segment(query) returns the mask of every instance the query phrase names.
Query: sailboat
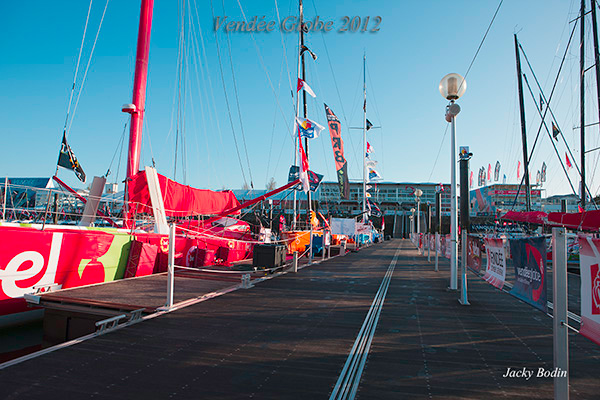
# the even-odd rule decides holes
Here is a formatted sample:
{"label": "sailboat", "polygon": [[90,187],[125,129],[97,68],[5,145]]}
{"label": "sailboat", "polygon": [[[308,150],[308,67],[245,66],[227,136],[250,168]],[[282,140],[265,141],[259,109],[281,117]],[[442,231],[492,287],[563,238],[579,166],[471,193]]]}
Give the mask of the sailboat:
{"label": "sailboat", "polygon": [[[297,180],[241,205],[231,191],[216,192],[198,189],[183,185],[157,173],[154,168],[147,167],[140,172],[142,128],[145,110],[146,81],[153,8],[153,0],[141,0],[141,6],[132,102],[124,105],[122,111],[129,114],[131,119],[123,216],[123,224],[118,223],[97,208],[104,185],[104,178],[95,177],[89,198],[85,199],[54,175],[53,180],[77,196],[86,206],[84,217],[78,226],[47,224],[45,218],[42,223],[0,222],[0,325],[41,318],[41,311],[28,308],[23,295],[102,283],[124,278],[164,272],[167,266],[166,259],[168,248],[168,219],[177,223],[175,245],[177,266],[196,267],[218,264],[228,266],[252,257],[254,245],[260,242],[247,223],[234,218],[241,210],[297,184]],[[90,226],[98,214],[113,227],[102,228]],[[213,215],[205,220],[194,219],[200,215]],[[140,213],[146,216],[140,221]]]}

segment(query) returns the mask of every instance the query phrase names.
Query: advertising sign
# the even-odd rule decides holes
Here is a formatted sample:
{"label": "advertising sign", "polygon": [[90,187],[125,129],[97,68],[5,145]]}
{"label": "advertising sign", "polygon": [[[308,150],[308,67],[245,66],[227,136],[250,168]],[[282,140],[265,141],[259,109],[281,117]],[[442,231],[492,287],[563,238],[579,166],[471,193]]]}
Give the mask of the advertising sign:
{"label": "advertising sign", "polygon": [[600,345],[600,245],[600,239],[593,239],[589,237],[579,236],[580,254],[581,297],[581,320],[580,333],[596,343]]}
{"label": "advertising sign", "polygon": [[478,272],[481,270],[482,259],[481,257],[482,247],[482,243],[481,239],[475,236],[468,235],[467,240],[467,266]]}
{"label": "advertising sign", "polygon": [[504,249],[502,239],[492,239],[486,238],[485,243],[487,259],[487,265],[484,279],[497,288],[501,289],[504,285],[506,274],[506,262]]}
{"label": "advertising sign", "polygon": [[510,247],[515,271],[515,282],[510,293],[516,297],[547,313],[546,251],[545,237],[541,236],[522,239],[509,240]]}

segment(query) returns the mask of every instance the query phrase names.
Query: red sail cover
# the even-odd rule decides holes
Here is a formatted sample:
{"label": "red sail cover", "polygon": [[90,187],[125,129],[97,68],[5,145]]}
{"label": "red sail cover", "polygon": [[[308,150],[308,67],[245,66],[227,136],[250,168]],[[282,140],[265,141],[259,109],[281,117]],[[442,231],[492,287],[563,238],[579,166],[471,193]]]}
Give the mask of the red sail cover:
{"label": "red sail cover", "polygon": [[564,226],[568,228],[581,230],[596,231],[600,229],[600,210],[591,210],[581,213],[564,213],[556,212],[548,214],[548,220],[549,224],[554,225]]}
{"label": "red sail cover", "polygon": [[508,211],[505,215],[500,218],[514,221],[521,222],[525,222],[542,225],[545,225],[549,219],[547,213],[539,211],[521,212],[513,211]]}
{"label": "red sail cover", "polygon": [[[210,190],[197,189],[189,186],[180,184],[162,175],[158,174],[158,178],[161,191],[167,216],[173,216],[208,215],[218,214],[226,210],[239,206],[239,203],[232,191],[215,192]],[[137,213],[152,213],[152,206],[145,171],[141,171],[133,176],[128,188],[129,201],[132,206],[133,211]]]}

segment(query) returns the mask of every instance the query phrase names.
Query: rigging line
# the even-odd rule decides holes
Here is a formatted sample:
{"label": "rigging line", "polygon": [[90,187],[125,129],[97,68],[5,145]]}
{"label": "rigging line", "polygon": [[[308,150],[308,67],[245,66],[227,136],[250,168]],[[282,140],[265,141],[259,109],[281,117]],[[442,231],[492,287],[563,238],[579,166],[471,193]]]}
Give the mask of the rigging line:
{"label": "rigging line", "polygon": [[93,0],[90,0],[90,2],[87,15],[82,39],[80,47],[75,71],[71,90],[68,105],[66,116],[64,124],[63,131],[65,133],[67,128],[67,124],[69,119],[70,110],[75,89],[78,72],[81,58],[83,50],[83,47],[86,35]]}
{"label": "rigging line", "polygon": [[[250,179],[250,187],[254,189],[253,180],[249,158],[247,148],[245,137],[244,125],[242,119],[241,110],[239,102],[239,96],[237,88],[232,56],[230,36],[229,32],[226,30],[227,45],[230,64],[232,74],[232,78],[237,108],[243,145],[247,163],[248,167],[248,171]],[[226,15],[224,0],[222,0],[223,12]]]}
{"label": "rigging line", "polygon": [[[544,121],[549,108],[550,101],[551,101],[559,79],[570,44],[577,26],[577,21],[573,26],[573,28],[559,67],[550,95],[546,102],[546,106],[543,114],[541,118],[542,122],[541,122],[537,133],[530,154],[529,152],[528,160],[531,159],[531,155],[532,155],[536,145],[543,126]],[[512,205],[511,210],[515,207],[525,176],[524,174],[516,194]]]}
{"label": "rigging line", "polygon": [[[537,86],[543,98],[546,103],[546,111],[550,111],[551,116],[553,120],[556,124],[559,129],[559,133],[563,140],[568,151],[572,158],[579,176],[581,176],[581,172],[577,163],[565,138],[560,129],[557,119],[556,119],[552,110],[549,105],[541,87],[524,50],[521,44],[519,42],[519,47],[522,51],[528,66],[533,76]],[[597,209],[597,206],[593,200],[593,197],[589,188],[586,183],[586,190],[592,199],[591,201]],[[533,99],[537,108],[536,98]],[[542,122],[544,122],[544,118],[542,116]],[[554,141],[553,143],[551,139],[551,141],[554,146]],[[576,194],[578,192],[573,192]]]}
{"label": "rigging line", "polygon": [[[277,116],[277,108],[276,106],[275,110],[273,122],[272,126],[272,130],[270,140],[268,157],[267,158],[267,164],[265,180],[265,184],[269,183],[268,182],[270,166],[271,159],[272,153],[274,136],[276,124]],[[284,63],[283,60],[280,69],[280,71],[278,83],[278,90],[280,90]]]}
{"label": "rigging line", "polygon": [[[292,93],[291,105],[294,107],[293,94],[293,87],[291,79],[289,64],[288,63],[286,49],[284,41],[283,31],[280,28],[280,35],[283,52],[287,73],[290,89]],[[274,0],[276,13],[277,16],[278,26],[281,26],[280,16],[278,6],[277,0]],[[277,88],[280,89],[280,87]]]}
{"label": "rigging line", "polygon": [[383,150],[384,136],[384,132],[382,120],[378,107],[378,104],[376,100],[377,97],[374,92],[374,86],[370,74],[370,70],[371,69],[367,68],[367,76],[368,76],[371,89],[371,92],[373,92],[373,96],[371,96],[373,100],[374,107],[378,120],[379,118],[380,132],[380,144],[382,149],[381,153],[381,162],[382,166],[381,171],[385,176],[385,160],[384,156],[385,152]]}
{"label": "rigging line", "polygon": [[480,51],[489,32],[496,17],[503,2],[503,0],[500,0],[500,1],[491,21],[487,29],[471,62],[468,68],[464,78],[462,82],[461,81],[461,86],[466,81],[466,77],[467,77]]}
{"label": "rigging line", "polygon": [[[218,37],[218,33],[219,32],[215,31],[215,35],[217,51],[219,66],[220,75],[226,104],[229,120],[231,127],[235,146],[237,155],[241,170],[243,180],[245,185],[247,185],[247,181],[245,175],[238,144],[230,108],[226,87],[223,71],[221,56],[220,51],[220,47]],[[212,0],[210,0],[211,10],[213,20],[215,19],[214,12],[213,4]]]}
{"label": "rigging line", "polygon": [[94,41],[85,71],[82,80],[78,93],[77,97],[67,131],[67,135],[69,133],[74,119],[75,114],[85,82],[89,68],[93,55],[98,38],[103,22],[109,1],[107,0],[105,6]]}
{"label": "rigging line", "polygon": [[120,166],[126,164],[123,162],[123,155],[122,157],[124,146],[124,141],[126,133],[127,122],[126,122],[123,133],[120,147],[119,156],[119,161],[117,164],[117,170],[114,181],[116,183],[118,183],[118,179],[120,171]]}
{"label": "rigging line", "polygon": [[109,174],[110,176],[110,171],[115,158],[120,146],[122,146],[126,132],[127,124],[128,126],[128,121],[126,121],[124,125],[123,132],[121,136],[121,138],[115,149],[115,151],[111,160],[107,171],[105,175],[107,178]]}
{"label": "rigging line", "polygon": [[[249,32],[252,39],[261,65],[267,77],[268,82],[275,97],[279,108],[284,120],[288,125],[286,116],[281,105],[279,101],[279,97],[277,93],[271,80],[270,76],[266,67],[261,53],[257,43],[253,32]],[[242,6],[239,0],[237,2],[243,17],[246,24],[248,24],[246,16]],[[211,5],[213,1],[211,0]],[[290,131],[293,132],[293,129]]]}
{"label": "rigging line", "polygon": [[[193,68],[197,82],[197,88],[199,96],[200,107],[202,126],[202,132],[208,132],[206,121],[204,97],[208,98],[208,93],[203,97],[200,85],[201,79],[200,80],[199,64],[201,69],[202,65],[198,42],[195,36],[197,31],[200,30],[199,21],[196,29],[191,11],[189,14],[189,23],[192,31],[191,38],[191,44],[194,60],[200,60],[200,62],[193,62]],[[217,181],[222,182],[211,162],[211,154],[207,134],[203,135],[205,140],[207,165],[212,169],[213,173],[208,175],[208,183],[210,188],[212,176],[216,177]],[[194,121],[194,126],[198,125],[195,117],[196,113],[194,110],[192,97],[190,100],[192,107],[192,117]],[[198,135],[195,134],[197,154],[202,154],[199,145]],[[197,158],[200,169],[202,169],[202,165],[200,157]],[[202,74],[204,77],[204,71],[202,70]],[[196,4],[194,1],[194,5],[196,8]],[[188,7],[191,8],[191,3]]]}
{"label": "rigging line", "polygon": [[446,124],[446,128],[441,142],[440,147],[437,154],[436,159],[433,166],[432,170],[428,178],[428,181],[430,181],[434,171],[439,158],[445,139],[445,138],[447,134],[448,128],[450,125],[451,124]]}
{"label": "rigging line", "polygon": [[[552,136],[544,120],[542,122],[546,131],[547,132],[556,154],[559,160],[569,183],[574,194],[578,194],[573,186],[573,185],[566,169],[564,165],[557,149],[556,145],[552,139]],[[528,80],[524,74],[525,81],[532,97],[534,101],[535,107],[541,117],[542,113],[535,100],[536,100]]]}
{"label": "rigging line", "polygon": [[[180,11],[179,17],[180,17],[179,23],[180,23],[179,35],[177,67],[177,108],[175,125],[176,123],[175,140],[175,151],[173,163],[174,170],[173,175],[173,179],[176,180],[177,165],[179,142],[179,136],[181,116],[181,91],[182,69],[183,62],[184,22],[183,16],[184,12]],[[180,10],[185,8],[185,0],[182,0]]]}

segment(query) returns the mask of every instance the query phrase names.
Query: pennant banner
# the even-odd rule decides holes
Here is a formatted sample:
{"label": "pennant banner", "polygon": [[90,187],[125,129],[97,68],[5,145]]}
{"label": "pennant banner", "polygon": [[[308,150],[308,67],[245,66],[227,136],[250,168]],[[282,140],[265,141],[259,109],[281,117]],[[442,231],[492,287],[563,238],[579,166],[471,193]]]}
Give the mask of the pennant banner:
{"label": "pennant banner", "polygon": [[340,196],[341,199],[349,200],[349,180],[347,170],[347,162],[344,156],[344,145],[341,136],[341,125],[339,120],[330,108],[325,104],[325,109],[333,150],[337,174]]}
{"label": "pennant banner", "polygon": [[545,162],[543,162],[541,169],[541,182],[546,182],[546,171],[547,167]]}
{"label": "pennant banner", "polygon": [[514,296],[524,301],[545,312],[547,311],[546,253],[546,239],[542,236],[522,239],[509,240],[510,250],[514,266],[515,282],[510,292]]}
{"label": "pennant banner", "polygon": [[77,177],[81,182],[85,182],[86,176],[82,168],[70,147],[67,142],[65,132],[63,134],[62,142],[58,160],[57,165],[66,169],[73,170]]}
{"label": "pennant banner", "polygon": [[600,239],[594,239],[581,235],[578,237],[580,249],[580,268],[581,290],[581,320],[580,333],[589,339],[600,345],[600,250]]}
{"label": "pennant banner", "polygon": [[316,98],[316,95],[310,86],[303,80],[299,78],[298,77],[297,88],[297,92],[298,92],[302,89],[306,91],[308,94],[314,98]]}
{"label": "pennant banner", "polygon": [[504,285],[506,274],[506,265],[505,254],[502,239],[492,239],[486,238],[485,243],[487,259],[487,264],[486,271],[484,275],[484,279],[497,288],[501,289]]}

